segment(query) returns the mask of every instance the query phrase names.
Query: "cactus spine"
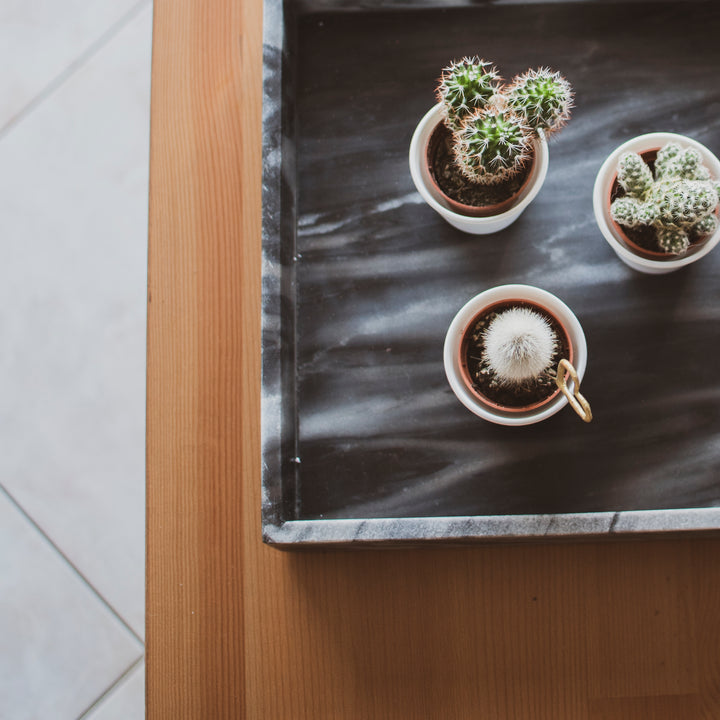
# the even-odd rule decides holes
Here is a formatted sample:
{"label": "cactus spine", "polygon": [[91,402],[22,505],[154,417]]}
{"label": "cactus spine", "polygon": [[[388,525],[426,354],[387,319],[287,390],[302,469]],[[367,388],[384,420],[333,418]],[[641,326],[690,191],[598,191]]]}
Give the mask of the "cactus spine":
{"label": "cactus spine", "polygon": [[654,227],[658,245],[663,252],[678,255],[684,253],[688,248],[692,237],[703,237],[715,231],[718,222],[714,214],[719,202],[717,181],[711,181],[709,171],[702,165],[699,153],[691,148],[683,149],[675,143],[669,143],[658,151],[654,175],[638,153],[626,153],[620,158],[618,166],[618,181],[627,195],[617,199],[611,204],[611,215],[616,222],[630,228],[645,226]]}
{"label": "cactus spine", "polygon": [[558,73],[545,68],[530,70],[514,78],[510,85],[503,85],[494,65],[476,56],[453,63],[442,71],[437,94],[438,99],[442,106],[444,122],[453,134],[453,148],[456,164],[466,178],[475,183],[489,185],[502,182],[518,175],[532,154],[533,138],[543,132],[555,132],[567,122],[572,104],[572,90],[568,82]]}

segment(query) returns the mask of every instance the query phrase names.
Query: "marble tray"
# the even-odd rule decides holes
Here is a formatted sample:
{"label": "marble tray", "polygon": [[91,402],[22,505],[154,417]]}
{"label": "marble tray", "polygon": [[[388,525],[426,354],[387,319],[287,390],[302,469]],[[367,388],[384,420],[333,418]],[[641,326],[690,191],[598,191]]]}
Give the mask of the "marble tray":
{"label": "marble tray", "polygon": [[[661,277],[644,276],[624,267],[604,241],[594,221],[591,196],[595,175],[607,154],[633,135],[660,129],[690,135],[720,155],[720,9],[714,3],[498,2],[265,1],[264,64],[262,503],[264,540],[279,546],[600,537],[681,532],[707,532],[720,530],[720,387],[717,355],[720,350],[720,250],[681,272]],[[498,235],[474,238],[452,229],[419,200],[408,171],[408,146],[416,123],[434,102],[435,80],[444,64],[468,53],[494,60],[506,77],[530,67],[549,65],[564,72],[576,89],[576,107],[570,124],[551,142],[549,175],[540,194],[518,222]],[[456,400],[445,379],[442,360],[443,337],[454,314],[472,296],[490,286],[514,282],[533,284],[555,293],[575,311],[586,333],[590,359],[582,390],[593,405],[594,423],[584,425],[568,408],[542,424],[522,428],[497,427],[473,416]]]}

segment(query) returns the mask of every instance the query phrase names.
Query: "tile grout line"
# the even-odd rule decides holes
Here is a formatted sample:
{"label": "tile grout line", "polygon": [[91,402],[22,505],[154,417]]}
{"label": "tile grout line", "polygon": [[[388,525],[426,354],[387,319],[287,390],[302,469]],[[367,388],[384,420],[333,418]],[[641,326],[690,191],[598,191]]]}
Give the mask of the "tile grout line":
{"label": "tile grout line", "polygon": [[54,78],[31,100],[12,117],[0,130],[0,142],[4,139],[15,127],[47,99],[55,93],[72,75],[90,60],[101,50],[148,5],[152,5],[152,0],[139,0],[127,13],[114,23],[93,42],[73,61],[58,75]]}
{"label": "tile grout line", "polygon": [[129,667],[116,678],[84,711],[79,714],[77,720],[82,720],[87,717],[89,713],[99,706],[115,689],[119,687],[140,664],[144,658],[144,654],[141,654],[136,660],[131,663]]}
{"label": "tile grout line", "polygon": [[66,554],[49,536],[20,504],[6,488],[1,482],[0,485],[0,493],[6,496],[12,505],[18,510],[46,541],[62,558],[82,581],[105,606],[112,614],[126,629],[144,648],[145,644],[143,640],[128,623],[122,617],[108,601],[70,559]]}

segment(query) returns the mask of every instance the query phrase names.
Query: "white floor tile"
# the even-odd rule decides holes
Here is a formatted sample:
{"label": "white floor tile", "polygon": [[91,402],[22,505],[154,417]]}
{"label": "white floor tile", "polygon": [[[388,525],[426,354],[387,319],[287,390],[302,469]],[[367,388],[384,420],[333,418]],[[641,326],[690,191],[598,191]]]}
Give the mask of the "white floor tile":
{"label": "white floor tile", "polygon": [[0,236],[3,242],[3,260],[0,264],[0,393],[0,434],[4,441],[0,461],[0,482],[140,637],[144,623],[144,452],[146,279],[151,9],[149,5],[87,63],[0,140]]}
{"label": "white floor tile", "polygon": [[14,118],[77,59],[97,42],[105,32],[132,10],[138,0],[4,0],[0,5],[0,67],[4,68],[0,76],[0,129]]}
{"label": "white floor tile", "polygon": [[0,716],[14,720],[74,720],[142,654],[142,645],[96,596],[20,511],[0,491],[0,635],[2,646],[0,653]]}
{"label": "white floor tile", "polygon": [[141,662],[106,696],[81,720],[142,720],[145,716],[145,664]]}

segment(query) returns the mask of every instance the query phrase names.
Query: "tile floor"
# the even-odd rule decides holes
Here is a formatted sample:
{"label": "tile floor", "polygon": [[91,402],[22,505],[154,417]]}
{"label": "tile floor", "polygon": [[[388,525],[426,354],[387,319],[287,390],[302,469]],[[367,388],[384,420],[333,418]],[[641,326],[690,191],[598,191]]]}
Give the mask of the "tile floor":
{"label": "tile floor", "polygon": [[147,215],[152,0],[6,0],[0,4],[0,233],[3,251],[0,276],[0,720],[135,719],[144,717],[144,442]]}

